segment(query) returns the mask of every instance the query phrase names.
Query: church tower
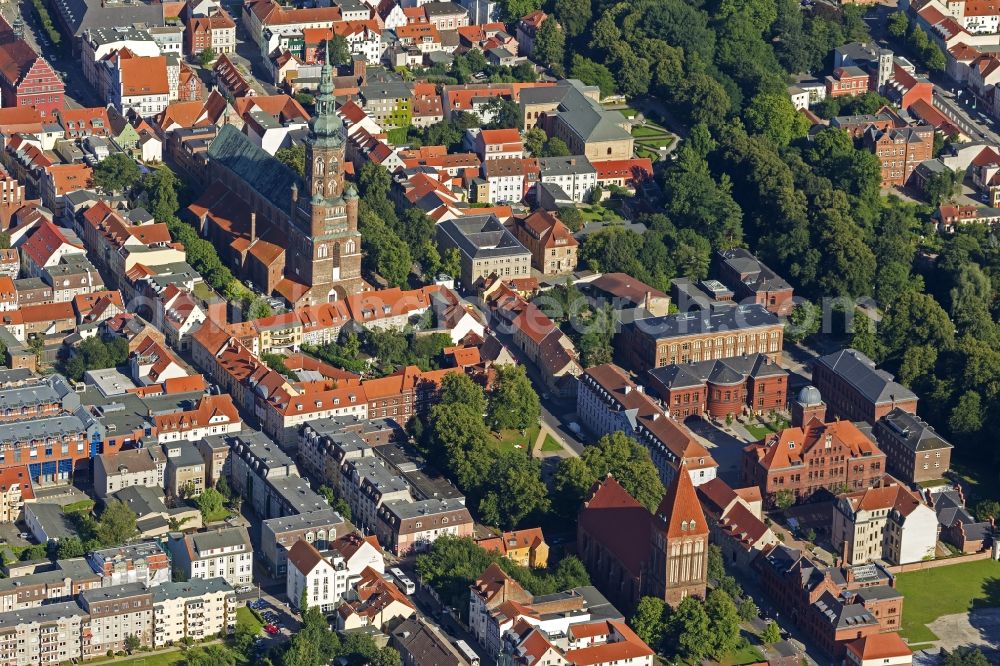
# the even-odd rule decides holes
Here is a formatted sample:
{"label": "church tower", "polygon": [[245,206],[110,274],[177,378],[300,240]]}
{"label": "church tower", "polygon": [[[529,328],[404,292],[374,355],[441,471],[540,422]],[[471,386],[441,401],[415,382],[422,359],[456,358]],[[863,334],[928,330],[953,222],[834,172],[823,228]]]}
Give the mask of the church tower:
{"label": "church tower", "polygon": [[663,599],[674,608],[687,596],[704,597],[706,593],[709,541],[709,529],[687,467],[681,464],[652,520],[651,535],[651,558],[647,594]]}
{"label": "church tower", "polygon": [[360,291],[363,283],[360,273],[361,261],[361,237],[357,229],[358,197],[354,184],[345,183],[345,132],[343,123],[336,113],[332,67],[329,63],[329,46],[327,42],[326,61],[321,70],[321,78],[315,104],[315,113],[310,122],[310,132],[306,142],[306,179],[308,202],[306,208],[310,242],[303,259],[309,259],[305,272],[306,283],[313,288],[310,300],[314,303],[330,301]]}

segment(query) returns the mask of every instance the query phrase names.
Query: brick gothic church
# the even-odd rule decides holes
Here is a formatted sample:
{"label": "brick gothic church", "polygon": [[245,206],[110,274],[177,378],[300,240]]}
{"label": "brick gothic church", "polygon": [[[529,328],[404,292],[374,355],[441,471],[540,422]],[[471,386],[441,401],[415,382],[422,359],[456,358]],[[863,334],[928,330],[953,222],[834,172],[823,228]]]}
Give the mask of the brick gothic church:
{"label": "brick gothic church", "polygon": [[578,528],[578,552],[597,588],[620,610],[627,615],[633,611],[642,596],[657,596],[675,608],[686,596],[704,597],[706,590],[709,538],[708,526],[689,474],[682,467],[671,483],[654,515],[638,503],[611,475],[595,484],[579,515]]}
{"label": "brick gothic church", "polygon": [[358,230],[358,194],[353,184],[345,182],[345,130],[335,108],[332,67],[327,64],[322,69],[316,104],[306,144],[306,170],[304,183],[297,174],[250,141],[244,134],[231,125],[223,126],[207,152],[208,172],[212,184],[187,211],[197,219],[201,233],[217,246],[224,261],[266,294],[276,293],[296,307],[332,301],[363,290],[365,284],[361,276],[361,236]]}

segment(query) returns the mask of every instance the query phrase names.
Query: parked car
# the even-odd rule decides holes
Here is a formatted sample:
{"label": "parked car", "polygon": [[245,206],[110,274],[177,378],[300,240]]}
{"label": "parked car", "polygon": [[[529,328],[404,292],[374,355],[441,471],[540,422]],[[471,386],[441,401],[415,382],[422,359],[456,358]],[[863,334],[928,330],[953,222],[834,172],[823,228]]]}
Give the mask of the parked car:
{"label": "parked car", "polygon": [[237,587],[235,591],[239,594],[243,594],[252,591],[253,586],[246,584]]}
{"label": "parked car", "polygon": [[280,630],[276,625],[272,624],[268,624],[264,626],[264,631],[268,634],[272,636],[278,634]]}

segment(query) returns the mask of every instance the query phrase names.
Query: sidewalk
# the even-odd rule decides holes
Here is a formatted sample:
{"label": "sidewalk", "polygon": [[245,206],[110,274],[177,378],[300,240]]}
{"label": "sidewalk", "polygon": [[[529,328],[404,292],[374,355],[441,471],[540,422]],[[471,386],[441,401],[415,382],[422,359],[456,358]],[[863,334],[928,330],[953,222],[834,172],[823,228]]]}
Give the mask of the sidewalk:
{"label": "sidewalk", "polygon": [[[557,457],[563,458],[568,457],[576,457],[577,455],[566,443],[558,432],[553,430],[542,420],[538,435],[531,449],[532,457],[538,458]],[[551,436],[554,441],[558,443],[561,448],[559,451],[541,451],[547,436]]]}

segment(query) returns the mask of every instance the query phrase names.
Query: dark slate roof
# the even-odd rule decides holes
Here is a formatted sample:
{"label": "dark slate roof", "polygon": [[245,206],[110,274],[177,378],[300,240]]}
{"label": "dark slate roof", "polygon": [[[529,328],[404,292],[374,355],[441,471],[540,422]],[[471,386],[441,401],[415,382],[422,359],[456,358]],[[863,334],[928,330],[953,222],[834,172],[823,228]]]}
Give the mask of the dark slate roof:
{"label": "dark slate roof", "polygon": [[788,375],[786,371],[777,364],[772,363],[765,354],[755,354],[718,360],[710,360],[686,364],[674,364],[652,369],[648,372],[661,384],[670,389],[700,386],[709,381],[716,383],[735,383],[744,381],[749,377],[759,378],[783,375]]}
{"label": "dark slate roof", "polygon": [[52,4],[57,12],[63,16],[76,37],[87,28],[94,29],[114,27],[126,27],[138,23],[143,23],[153,26],[160,26],[164,24],[162,4],[156,3],[134,2],[136,3],[106,2],[99,0],[55,0]]}
{"label": "dark slate roof", "polygon": [[884,370],[876,368],[874,362],[859,351],[849,348],[819,358],[816,362],[824,365],[851,385],[867,400],[875,404],[908,400],[914,400],[918,397],[911,391],[894,380],[894,376]]}
{"label": "dark slate roof", "polygon": [[744,330],[768,326],[776,326],[780,324],[778,317],[766,310],[763,306],[754,304],[729,307],[713,311],[697,311],[643,319],[625,324],[627,328],[638,328],[647,335],[659,339],[688,335]]}
{"label": "dark slate roof", "polygon": [[466,256],[481,258],[493,256],[510,256],[530,253],[503,225],[496,216],[492,215],[472,215],[441,222],[438,226],[439,231],[447,235],[454,245],[460,249]]}
{"label": "dark slate roof", "polygon": [[744,284],[754,291],[771,291],[791,289],[791,285],[746,249],[737,247],[720,252],[721,258],[738,273],[745,276]]}
{"label": "dark slate roof", "polygon": [[877,422],[876,437],[881,435],[884,439],[886,431],[890,431],[893,437],[912,452],[952,448],[951,444],[937,433],[932,427],[916,415],[897,408],[895,408]]}
{"label": "dark slate roof", "polygon": [[261,148],[253,144],[249,138],[231,125],[224,125],[219,131],[218,135],[212,142],[207,154],[210,159],[222,165],[248,184],[251,189],[258,192],[279,209],[283,211],[289,211],[291,207],[291,189],[294,184],[301,193],[305,192],[303,184],[296,173]]}

